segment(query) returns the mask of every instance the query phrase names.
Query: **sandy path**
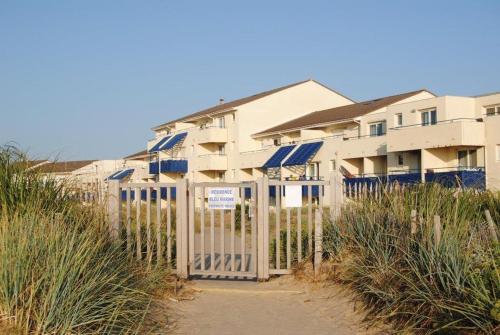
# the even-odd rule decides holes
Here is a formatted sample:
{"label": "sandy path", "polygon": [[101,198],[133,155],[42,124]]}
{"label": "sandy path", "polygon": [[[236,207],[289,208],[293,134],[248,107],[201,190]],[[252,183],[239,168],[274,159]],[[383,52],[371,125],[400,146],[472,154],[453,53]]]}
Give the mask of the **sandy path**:
{"label": "sandy path", "polygon": [[382,332],[373,330],[366,330],[361,323],[362,316],[354,311],[354,305],[337,287],[320,288],[316,286],[301,284],[290,278],[282,278],[265,283],[242,281],[199,280],[189,283],[195,290],[199,290],[193,301],[181,301],[171,306],[174,312],[174,334],[256,334],[260,335],[277,334],[377,334]]}

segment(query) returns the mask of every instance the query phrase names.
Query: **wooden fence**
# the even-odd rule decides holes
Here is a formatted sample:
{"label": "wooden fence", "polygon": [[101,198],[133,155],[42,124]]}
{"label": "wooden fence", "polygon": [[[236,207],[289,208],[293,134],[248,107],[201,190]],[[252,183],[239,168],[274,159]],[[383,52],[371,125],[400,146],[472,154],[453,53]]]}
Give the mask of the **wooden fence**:
{"label": "wooden fence", "polygon": [[[261,178],[256,182],[235,184],[227,183],[189,183],[186,178],[173,183],[122,183],[110,180],[108,188],[108,204],[109,228],[112,238],[125,244],[127,250],[139,260],[144,260],[150,264],[156,261],[176,269],[178,276],[185,278],[191,275],[243,277],[254,277],[265,281],[269,276],[291,273],[293,266],[304,261],[313,261],[318,269],[322,253],[323,209],[332,218],[339,214],[342,201],[341,180],[333,173],[327,181],[280,181]],[[217,187],[238,188],[237,202],[240,209],[239,228],[235,229],[234,210],[220,210],[217,237],[214,233],[214,211],[206,207],[206,189]],[[283,204],[288,186],[301,186],[304,201],[301,207],[285,208]],[[214,244],[217,239],[220,251],[217,256],[214,251]],[[206,230],[205,222],[210,222],[210,230]],[[225,267],[226,254],[230,264]],[[195,193],[198,186],[202,193]],[[217,258],[220,265],[215,268]],[[229,240],[226,248],[226,239],[229,235]],[[239,250],[237,259],[235,250]],[[230,219],[223,219],[227,214]]]}

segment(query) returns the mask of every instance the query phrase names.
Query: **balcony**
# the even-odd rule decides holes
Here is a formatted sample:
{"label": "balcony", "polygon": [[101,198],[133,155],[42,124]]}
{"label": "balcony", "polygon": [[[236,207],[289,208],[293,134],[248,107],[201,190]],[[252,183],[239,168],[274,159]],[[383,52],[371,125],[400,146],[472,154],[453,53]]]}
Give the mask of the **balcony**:
{"label": "balcony", "polygon": [[387,154],[387,137],[385,133],[380,135],[372,135],[349,137],[344,137],[341,145],[342,149],[343,155],[346,159],[353,158],[376,156],[382,156]]}
{"label": "balcony", "polygon": [[197,170],[202,171],[223,171],[227,170],[228,163],[227,162],[227,156],[222,154],[209,154],[203,155],[198,156],[197,163]]}
{"label": "balcony", "polygon": [[159,165],[157,161],[149,162],[149,174],[158,174],[159,169],[161,173],[186,173],[188,170],[188,164],[187,160],[183,159],[168,159],[166,160],[162,160]]}
{"label": "balcony", "polygon": [[242,169],[251,168],[261,168],[264,164],[280,147],[274,146],[270,146],[260,150],[245,152],[240,153],[240,165]]}
{"label": "balcony", "polygon": [[484,146],[485,142],[484,135],[484,123],[473,119],[454,119],[452,120],[447,120],[424,126],[420,124],[399,127],[389,129],[387,139],[387,151],[393,152],[456,146]]}
{"label": "balcony", "polygon": [[204,127],[197,130],[196,139],[199,144],[214,143],[226,143],[228,140],[228,133],[226,128],[212,126],[208,127]]}

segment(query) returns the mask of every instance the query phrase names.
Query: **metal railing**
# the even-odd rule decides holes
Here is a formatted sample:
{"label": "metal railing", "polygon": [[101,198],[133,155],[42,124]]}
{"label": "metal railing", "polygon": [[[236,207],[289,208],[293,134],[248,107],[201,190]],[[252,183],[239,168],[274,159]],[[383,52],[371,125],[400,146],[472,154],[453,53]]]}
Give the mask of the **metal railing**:
{"label": "metal railing", "polygon": [[432,126],[442,124],[447,124],[451,123],[467,121],[480,123],[483,122],[482,119],[478,118],[457,118],[455,119],[443,120],[435,122],[430,122],[426,123],[422,122],[414,124],[397,126],[398,127],[394,127],[388,128],[391,130],[398,130],[407,128],[422,127]]}

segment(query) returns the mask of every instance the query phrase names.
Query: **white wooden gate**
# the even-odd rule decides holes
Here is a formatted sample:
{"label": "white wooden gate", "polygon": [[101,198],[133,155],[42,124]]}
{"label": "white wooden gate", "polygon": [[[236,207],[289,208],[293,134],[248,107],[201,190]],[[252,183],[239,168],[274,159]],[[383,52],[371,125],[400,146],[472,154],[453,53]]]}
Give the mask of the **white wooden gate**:
{"label": "white wooden gate", "polygon": [[[257,277],[257,238],[256,213],[256,183],[191,183],[189,189],[189,275],[228,277],[253,278]],[[209,207],[210,203],[208,196],[211,189],[219,189],[221,188],[234,190],[235,208],[231,209],[214,209]]]}
{"label": "white wooden gate", "polygon": [[[325,217],[324,208],[328,208],[329,217],[338,216],[342,199],[342,184],[333,173],[328,180],[314,180],[286,181],[270,180],[266,177],[247,183],[188,183],[187,179],[179,180],[175,183],[121,183],[110,180],[108,196],[108,207],[110,234],[116,240],[126,240],[125,247],[138,258],[152,263],[154,257],[159,264],[163,262],[175,270],[180,278],[192,276],[268,279],[270,275],[289,274],[298,262],[313,260],[318,268],[322,253],[322,233]],[[222,187],[235,189],[237,206],[233,209],[209,209],[207,198],[209,189]],[[283,202],[286,197],[287,186],[300,186],[302,191],[301,207],[286,208]]]}

